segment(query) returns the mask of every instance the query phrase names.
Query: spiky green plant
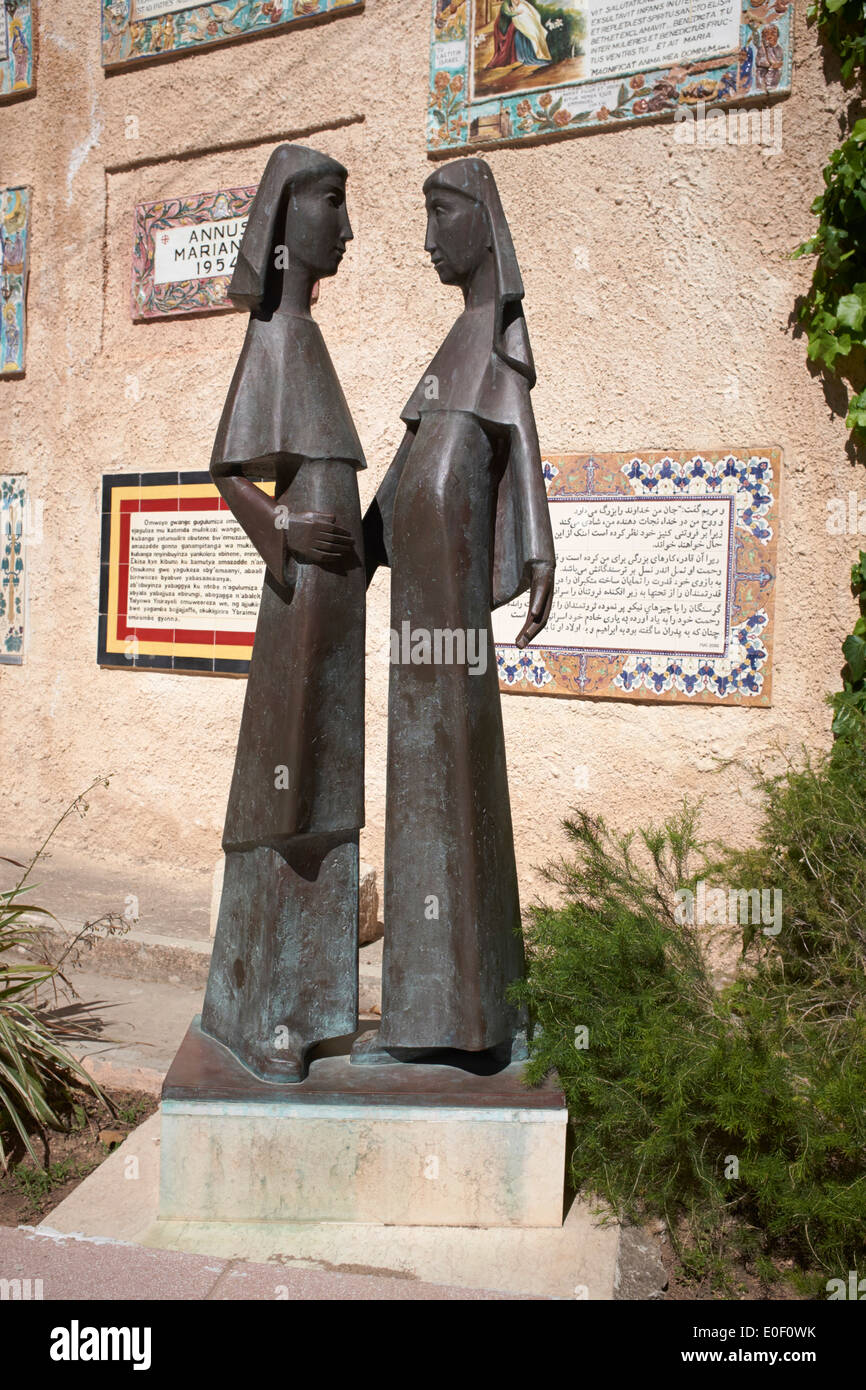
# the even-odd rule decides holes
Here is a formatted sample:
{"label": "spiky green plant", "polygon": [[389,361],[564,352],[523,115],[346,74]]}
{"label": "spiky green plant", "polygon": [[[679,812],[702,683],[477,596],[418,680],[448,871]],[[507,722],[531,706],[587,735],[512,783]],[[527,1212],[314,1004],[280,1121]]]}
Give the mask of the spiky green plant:
{"label": "spiky green plant", "polygon": [[96,784],[108,785],[101,777],[65,810],[27,866],[15,886],[0,892],[0,1166],[7,1168],[10,1156],[3,1135],[15,1131],[36,1165],[42,1167],[33,1144],[32,1131],[63,1127],[63,1112],[71,1107],[73,1085],[85,1086],[104,1101],[101,1090],[63,1042],[61,1029],[39,1002],[39,990],[62,979],[62,960],[53,962],[32,958],[41,954],[41,928],[32,918],[47,919],[53,916],[29,900],[29,878],[59,825],[73,812],[84,814],[87,809],[86,796]]}

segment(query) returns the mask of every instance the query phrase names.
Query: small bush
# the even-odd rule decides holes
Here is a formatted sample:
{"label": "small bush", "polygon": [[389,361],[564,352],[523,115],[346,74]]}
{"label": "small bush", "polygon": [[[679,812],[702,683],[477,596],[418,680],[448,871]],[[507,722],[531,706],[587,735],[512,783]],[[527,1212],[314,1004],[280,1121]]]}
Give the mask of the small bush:
{"label": "small bush", "polygon": [[851,634],[847,636],[842,644],[845,666],[843,670],[843,690],[830,695],[829,702],[834,710],[832,730],[836,738],[844,738],[861,731],[866,713],[866,552],[860,550],[858,559],[851,569],[851,591],[858,600],[860,611]]}
{"label": "small bush", "polygon": [[[688,1273],[726,1282],[732,1255],[753,1260],[762,1277],[781,1258],[836,1275],[862,1263],[866,1223],[866,794],[866,738],[862,734],[837,743],[831,753],[775,778],[758,778],[765,815],[757,846],[746,853],[718,850],[711,861],[698,836],[696,811],[687,804],[660,828],[619,837],[583,812],[565,824],[575,854],[547,871],[563,892],[562,906],[536,906],[530,913],[527,979],[514,990],[540,1026],[532,1045],[528,1079],[536,1082],[554,1068],[559,1074],[574,1125],[573,1181],[577,1188],[603,1196],[623,1218],[665,1217]],[[767,936],[761,923],[717,928],[723,947],[735,939],[743,954],[734,982],[719,991],[713,983],[705,928],[682,917],[683,890],[695,893],[700,876],[711,882],[782,892],[782,929],[777,937]]]}
{"label": "small bush", "polygon": [[[57,962],[29,958],[44,954],[40,928],[30,919],[51,917],[50,913],[26,900],[30,874],[59,825],[73,812],[86,813],[85,792],[65,810],[29,864],[14,887],[0,892],[0,1168],[9,1167],[8,1139],[15,1133],[35,1164],[40,1165],[32,1140],[32,1132],[63,1128],[63,1117],[76,1115],[73,1087],[82,1085],[104,1100],[101,1090],[64,1044],[62,1025],[48,1016],[38,990],[67,982],[62,970],[63,961],[96,924],[87,923]],[[102,777],[91,785],[108,784]]]}

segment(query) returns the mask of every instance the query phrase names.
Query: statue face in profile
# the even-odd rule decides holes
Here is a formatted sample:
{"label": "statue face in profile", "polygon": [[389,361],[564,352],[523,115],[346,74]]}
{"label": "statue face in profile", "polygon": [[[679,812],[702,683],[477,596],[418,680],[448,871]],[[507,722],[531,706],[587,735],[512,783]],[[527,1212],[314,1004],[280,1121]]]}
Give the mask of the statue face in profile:
{"label": "statue face in profile", "polygon": [[491,240],[487,218],[483,207],[472,198],[454,190],[433,185],[425,194],[428,218],[425,248],[429,253],[442,283],[465,287],[482,260],[491,254]]}
{"label": "statue face in profile", "polygon": [[291,190],[286,221],[285,239],[289,265],[309,272],[312,279],[329,277],[336,274],[344,254],[346,245],[353,237],[346,206],[345,181],[335,173],[329,172],[319,176],[302,180]]}

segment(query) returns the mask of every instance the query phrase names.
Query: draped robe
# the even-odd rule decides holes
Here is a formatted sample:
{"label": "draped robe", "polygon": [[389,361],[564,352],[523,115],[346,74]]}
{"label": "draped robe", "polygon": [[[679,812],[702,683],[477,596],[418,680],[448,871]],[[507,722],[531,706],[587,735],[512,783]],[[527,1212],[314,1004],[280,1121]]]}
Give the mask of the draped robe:
{"label": "draped robe", "polygon": [[[492,350],[495,308],[492,304],[462,313],[404,409],[407,434],[364,522],[369,564],[391,567],[391,631],[475,633],[475,650],[487,653],[484,669],[467,661],[433,664],[393,659],[390,669],[384,906],[385,928],[380,1044],[387,1048],[457,1048],[476,1052],[506,1042],[518,1031],[522,1020],[507,998],[508,986],[523,973],[523,952],[504,739],[490,611],[528,589],[534,562],[554,563],[553,543],[528,379]],[[522,317],[505,333],[505,347],[515,361],[528,354]]]}
{"label": "draped robe", "polygon": [[[287,313],[252,316],[214,445],[211,473],[224,498],[267,564],[223,836],[226,859],[225,881],[201,1026],[265,1080],[297,1080],[297,1053],[320,1039],[351,1033],[357,1025],[358,830],[363,823],[364,569],[357,471],[365,466],[363,453],[319,327],[309,317]],[[292,514],[311,510],[330,514],[355,537],[353,558],[331,565],[300,563],[288,552],[285,529],[275,524],[279,507]],[[274,501],[255,485],[255,479],[276,481]]]}

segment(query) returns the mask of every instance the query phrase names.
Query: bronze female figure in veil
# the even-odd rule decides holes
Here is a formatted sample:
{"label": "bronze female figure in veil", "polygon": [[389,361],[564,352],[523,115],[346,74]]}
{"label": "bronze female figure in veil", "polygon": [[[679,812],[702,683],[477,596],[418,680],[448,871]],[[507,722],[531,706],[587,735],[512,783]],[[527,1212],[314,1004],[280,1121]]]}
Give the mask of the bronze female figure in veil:
{"label": "bronze female figure in veil", "polygon": [[[336,273],[351,231],[345,204],[346,170],[332,159],[301,146],[283,145],[272,154],[255,198],[229,291],[232,301],[250,310],[248,330],[215,441],[210,469],[218,488],[267,565],[224,831],[225,881],[201,1026],[261,1078],[283,1082],[303,1079],[307,1052],[318,1040],[353,1032],[357,1023],[358,832],[363,820],[364,576],[357,473],[365,458],[321,333],[310,314],[314,282]],[[257,480],[275,483],[273,498],[256,485]]]}
{"label": "bronze female figure in veil", "polygon": [[[360,1064],[406,1059],[441,1049],[509,1049],[524,1022],[507,999],[508,985],[524,972],[519,903],[491,611],[528,590],[530,612],[517,643],[523,647],[545,627],[552,600],[555,555],[530,394],[536,376],[522,307],[523,285],[492,171],[481,159],[464,159],[442,166],[424,184],[428,215],[427,247],[442,283],[459,285],[466,305],[402,413],[407,432],[363,525],[368,577],[382,564],[391,568],[392,663],[390,668],[384,904],[385,930],[381,1027],[357,1040],[352,1059]],[[434,645],[437,632],[463,642],[464,660],[425,660],[424,633]]]}

